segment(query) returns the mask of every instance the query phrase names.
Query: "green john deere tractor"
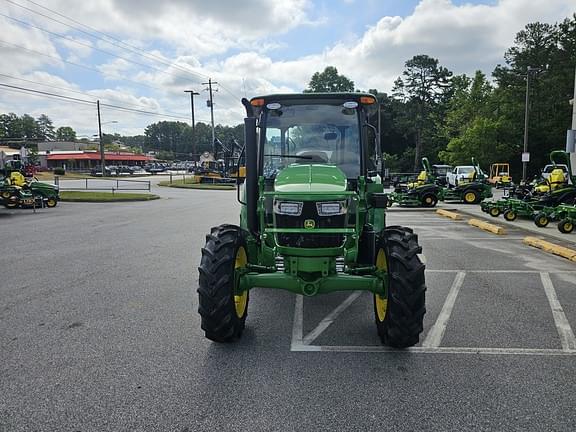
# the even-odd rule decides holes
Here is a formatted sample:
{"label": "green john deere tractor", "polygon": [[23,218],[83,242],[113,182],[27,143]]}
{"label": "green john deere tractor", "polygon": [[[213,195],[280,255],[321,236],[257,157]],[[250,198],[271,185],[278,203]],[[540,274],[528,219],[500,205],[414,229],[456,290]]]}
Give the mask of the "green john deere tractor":
{"label": "green john deere tractor", "polygon": [[434,176],[428,159],[425,156],[422,160],[422,165],[423,169],[415,180],[406,184],[397,186],[394,191],[389,195],[390,203],[396,203],[400,206],[407,207],[435,207],[442,193],[442,188],[436,184],[436,177]]}
{"label": "green john deere tractor", "polygon": [[246,110],[245,127],[246,180],[238,187],[238,197],[241,204],[240,225],[223,225],[213,228],[207,237],[199,268],[199,312],[206,337],[217,342],[229,342],[241,337],[247,315],[250,289],[256,287],[282,289],[306,296],[342,291],[362,290],[372,292],[377,332],[382,342],[393,347],[408,347],[418,343],[425,311],[425,267],[417,256],[421,251],[417,236],[410,228],[386,225],[385,211],[388,200],[380,180],[383,169],[376,137],[378,132],[368,119],[379,111],[374,95],[358,93],[333,93],[329,94],[292,94],[264,96],[242,101]]}

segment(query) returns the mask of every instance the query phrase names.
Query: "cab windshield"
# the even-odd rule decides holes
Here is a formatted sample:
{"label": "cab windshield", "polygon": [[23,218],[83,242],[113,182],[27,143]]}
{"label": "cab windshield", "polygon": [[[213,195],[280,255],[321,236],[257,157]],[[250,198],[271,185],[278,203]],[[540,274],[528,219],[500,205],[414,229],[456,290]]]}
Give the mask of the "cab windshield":
{"label": "cab windshield", "polygon": [[343,105],[310,104],[302,105],[289,105],[271,104],[275,109],[268,109],[265,115],[265,134],[262,151],[263,165],[263,173],[266,178],[274,178],[279,171],[291,164],[319,164],[336,165],[345,173],[348,178],[357,178],[360,174],[360,153],[359,118],[357,108],[347,108]]}

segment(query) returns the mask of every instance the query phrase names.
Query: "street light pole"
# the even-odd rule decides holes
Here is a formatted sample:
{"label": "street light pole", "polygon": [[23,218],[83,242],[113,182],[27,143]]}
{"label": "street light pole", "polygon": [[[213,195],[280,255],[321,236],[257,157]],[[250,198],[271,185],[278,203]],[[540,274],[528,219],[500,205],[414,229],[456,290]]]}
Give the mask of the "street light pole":
{"label": "street light pole", "polygon": [[102,137],[101,123],[100,104],[99,100],[97,100],[98,125],[99,145],[100,155],[101,167],[101,171],[102,177],[105,177],[105,160],[104,145]]}
{"label": "street light pole", "polygon": [[192,137],[192,154],[195,155],[196,153],[196,145],[195,128],[194,107],[194,97],[195,95],[199,95],[201,94],[192,90],[186,90],[184,92],[186,93],[190,93],[191,109],[191,115]]}
{"label": "street light pole", "polygon": [[[524,141],[523,152],[526,153],[528,152],[528,135],[529,119],[530,87],[530,78],[532,73],[538,71],[538,68],[534,68],[530,66],[527,67],[526,82],[525,109],[524,134]],[[523,161],[522,181],[525,183],[526,182],[528,161]]]}

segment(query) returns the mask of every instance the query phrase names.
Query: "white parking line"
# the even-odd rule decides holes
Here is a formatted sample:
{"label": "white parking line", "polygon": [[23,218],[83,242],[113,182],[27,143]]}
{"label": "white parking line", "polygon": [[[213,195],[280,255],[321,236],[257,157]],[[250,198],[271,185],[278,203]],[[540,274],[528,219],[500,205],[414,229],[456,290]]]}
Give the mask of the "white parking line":
{"label": "white parking line", "polygon": [[425,348],[436,348],[440,346],[443,337],[458,294],[463,284],[464,279],[466,275],[466,272],[458,272],[448,294],[441,311],[433,327],[432,327],[422,345]]}
{"label": "white parking line", "polygon": [[[457,273],[454,281],[436,322],[429,332],[422,345],[405,349],[396,349],[384,346],[374,345],[364,346],[342,345],[312,345],[311,343],[335,321],[338,316],[360,296],[361,292],[355,292],[348,297],[327,316],[307,335],[303,337],[303,296],[297,294],[295,304],[291,346],[290,350],[294,352],[324,352],[417,354],[506,355],[557,356],[576,356],[576,339],[557,297],[549,273],[529,270],[426,270],[433,273]],[[500,348],[480,347],[440,347],[443,336],[458,294],[467,273],[503,273],[540,274],[541,280],[553,313],[554,320],[561,340],[562,349],[515,348],[511,347]],[[564,271],[554,271],[554,274],[576,274],[576,271],[566,270]]]}
{"label": "white parking line", "polygon": [[303,344],[308,345],[312,342],[334,322],[340,314],[352,304],[362,293],[361,291],[354,292],[348,297],[318,324],[317,327],[305,336],[302,341]]}
{"label": "white parking line", "polygon": [[302,344],[303,334],[303,295],[296,295],[296,298],[294,311],[293,328],[292,335],[291,350],[294,351],[294,346]]}
{"label": "white parking line", "polygon": [[435,348],[417,347],[413,347],[405,349],[396,349],[384,346],[332,346],[302,345],[294,345],[291,351],[302,352],[334,352],[357,353],[370,353],[423,354],[464,354],[487,355],[522,355],[545,356],[576,356],[576,350],[548,349],[516,348],[496,348],[474,347],[439,347]]}
{"label": "white parking line", "polygon": [[557,297],[557,295],[550,277],[549,273],[545,272],[541,272],[540,275],[547,298],[551,308],[554,320],[560,339],[563,351],[569,351],[576,350],[576,338],[568,321],[561,305]]}

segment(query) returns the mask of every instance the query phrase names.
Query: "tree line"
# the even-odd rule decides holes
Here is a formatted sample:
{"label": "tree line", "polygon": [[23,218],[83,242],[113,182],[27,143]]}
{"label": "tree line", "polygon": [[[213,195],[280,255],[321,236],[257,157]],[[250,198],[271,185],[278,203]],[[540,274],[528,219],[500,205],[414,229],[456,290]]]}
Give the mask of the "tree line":
{"label": "tree line", "polygon": [[13,112],[6,114],[0,114],[0,141],[18,147],[24,142],[53,141],[53,140],[68,141],[72,141],[76,140],[76,133],[70,126],[65,126],[55,129],[52,121],[47,115],[43,114],[36,118],[26,114],[19,116]]}
{"label": "tree line", "polygon": [[[391,94],[381,93],[376,89],[367,90],[377,96],[380,106],[381,141],[388,167],[393,171],[417,171],[422,156],[427,156],[433,163],[470,164],[472,156],[485,168],[496,162],[509,162],[517,179],[521,169],[521,155],[523,146],[526,81],[530,73],[529,144],[531,175],[548,162],[549,151],[565,148],[566,130],[571,128],[571,107],[568,101],[573,98],[576,61],[576,15],[552,25],[538,22],[529,24],[515,36],[514,45],[504,53],[504,63],[495,67],[491,81],[479,70],[473,76],[455,75],[436,59],[424,54],[417,55],[407,61],[401,76],[396,80]],[[328,67],[323,71],[314,74],[306,91],[356,91],[353,81],[339,74],[335,67]]]}

